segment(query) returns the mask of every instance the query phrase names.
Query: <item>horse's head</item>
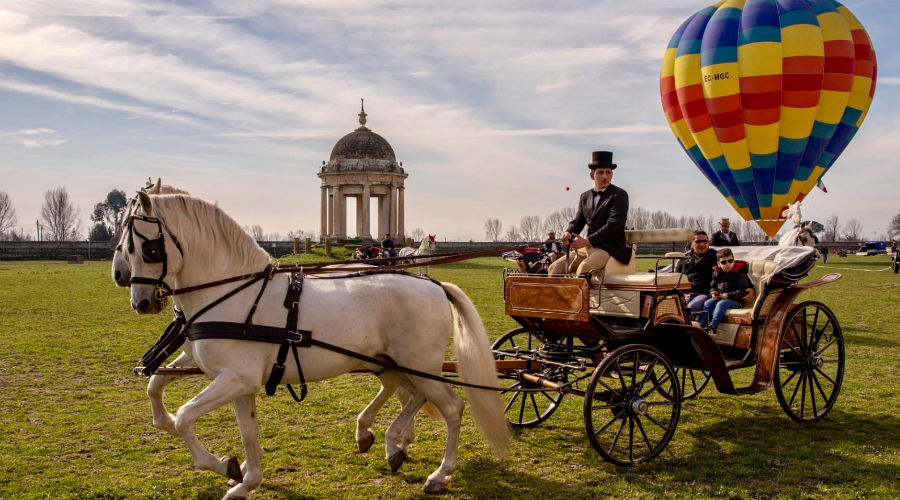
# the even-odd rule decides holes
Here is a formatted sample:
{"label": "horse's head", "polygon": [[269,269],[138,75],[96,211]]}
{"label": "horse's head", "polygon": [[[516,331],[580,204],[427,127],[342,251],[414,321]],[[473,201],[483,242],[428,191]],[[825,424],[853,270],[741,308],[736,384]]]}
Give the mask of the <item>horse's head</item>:
{"label": "horse's head", "polygon": [[[118,230],[120,237],[113,256],[111,270],[111,275],[113,280],[117,286],[124,287],[130,286],[130,281],[131,275],[129,267],[122,253],[123,243],[125,235],[125,227],[129,218],[134,212],[138,204],[138,198],[136,195],[135,198],[131,199],[126,206]],[[148,178],[147,185],[139,190],[148,194],[189,194],[188,192],[170,185],[162,185],[160,177],[154,185]]]}
{"label": "horse's head", "polygon": [[131,291],[131,307],[140,314],[158,313],[165,307],[167,298],[160,293],[172,288],[169,283],[171,276],[177,275],[183,263],[183,251],[179,241],[166,224],[163,216],[154,209],[153,196],[141,190],[130,210],[124,225],[119,256],[127,266]]}

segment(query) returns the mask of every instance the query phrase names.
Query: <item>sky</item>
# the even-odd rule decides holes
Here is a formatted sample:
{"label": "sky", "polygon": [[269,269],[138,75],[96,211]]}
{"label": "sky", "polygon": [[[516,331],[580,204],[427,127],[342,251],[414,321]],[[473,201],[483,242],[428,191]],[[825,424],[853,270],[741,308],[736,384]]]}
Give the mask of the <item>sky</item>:
{"label": "sky", "polygon": [[[88,229],[91,210],[113,188],[132,194],[151,177],[216,202],[242,225],[260,225],[267,234],[320,230],[320,181],[315,175],[339,138],[357,128],[360,98],[364,98],[369,128],[387,139],[406,170],[406,225],[448,240],[485,239],[484,221],[497,217],[507,229],[525,216],[544,216],[577,202],[578,193],[591,186],[587,166],[593,150],[611,150],[618,165],[612,182],[629,191],[631,205],[681,215],[738,216],[687,157],[666,125],[659,98],[659,69],[668,40],[683,20],[709,3],[703,0],[528,1],[236,0],[183,2],[150,0],[2,0],[0,10],[0,190],[9,194],[23,230],[32,232],[46,191],[65,186]],[[860,19],[873,41],[878,61],[878,82],[871,109],[858,134],[824,178],[828,193],[815,189],[803,204],[803,218],[824,221],[832,215],[861,221],[866,238],[882,234],[900,207],[900,3],[895,0],[846,0],[845,5]]]}

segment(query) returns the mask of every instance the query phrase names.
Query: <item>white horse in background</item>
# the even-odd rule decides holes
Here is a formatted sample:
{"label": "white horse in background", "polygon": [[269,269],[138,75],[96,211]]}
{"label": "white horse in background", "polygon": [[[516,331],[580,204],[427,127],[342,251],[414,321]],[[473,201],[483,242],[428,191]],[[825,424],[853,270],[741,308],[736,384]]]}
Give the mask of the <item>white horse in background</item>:
{"label": "white horse in background", "polygon": [[[407,405],[410,397],[406,390],[387,380],[382,380],[382,387],[375,397],[357,417],[356,441],[358,452],[366,453],[374,442],[373,424],[378,412],[392,395],[396,395],[401,405],[401,409]],[[182,374],[156,374],[149,376],[147,394],[150,401],[153,426],[177,436],[177,431],[170,425],[174,418],[165,407],[164,396],[166,388],[177,379],[182,378]],[[135,198],[133,203],[128,206],[123,217],[120,238],[112,259],[111,274],[116,286],[129,287],[131,275],[129,267],[121,251],[124,239],[124,227],[128,218],[137,207]],[[139,191],[149,194],[180,194],[189,195],[188,191],[169,185],[163,185],[159,177],[155,184],[150,180]],[[196,368],[196,364],[188,351],[183,350],[176,358],[165,366],[167,367]],[[415,441],[414,421],[411,421],[407,428],[402,431],[401,440],[404,450]],[[427,402],[422,410],[433,418],[439,419],[440,415],[433,405]],[[328,265],[327,268],[356,267],[377,267],[365,264]],[[178,299],[174,299],[177,307]]]}
{"label": "white horse in background", "polygon": [[[403,247],[398,253],[398,257],[404,257],[428,255],[435,253],[437,247],[436,240],[436,235],[430,235],[430,234],[422,239],[418,248],[408,247]],[[431,259],[410,259],[405,262],[412,263],[426,263]],[[428,275],[428,267],[426,264],[424,274]],[[418,267],[419,274],[422,274],[422,268]]]}
{"label": "white horse in background", "polygon": [[816,240],[813,234],[813,229],[814,222],[807,221],[803,221],[799,201],[788,205],[781,215],[795,224],[794,228],[783,235],[779,241],[778,246],[806,246],[815,247]]}
{"label": "white horse in background", "polygon": [[[469,383],[497,387],[496,370],[487,334],[474,305],[457,286],[391,273],[332,279],[306,279],[300,300],[298,329],[312,332],[312,337],[366,356],[385,358],[405,367],[439,375],[447,343],[453,332],[461,379]],[[186,342],[184,349],[213,381],[186,404],[163,426],[176,432],[188,445],[196,469],[211,470],[231,479],[225,498],[245,498],[262,483],[261,453],[254,397],[270,374],[279,345],[226,338],[207,338]],[[151,195],[139,192],[139,205],[128,226],[122,253],[129,266],[130,276],[157,279],[166,267],[165,284],[176,289],[263,270],[273,260],[237,223],[213,204],[184,195]],[[447,441],[442,464],[428,477],[423,489],[429,493],[442,490],[456,466],[463,402],[445,383],[413,376],[315,346],[300,349],[304,378],[310,382],[361,369],[373,371],[387,385],[404,387],[411,398],[386,433],[386,457],[395,471],[407,456],[401,435],[426,400],[436,406],[447,425]],[[194,424],[201,416],[228,403],[234,404],[246,457],[240,468],[232,457],[217,458],[204,447],[195,434]],[[464,389],[478,428],[496,453],[502,454],[509,441],[502,400],[496,392],[468,388]],[[288,278],[286,274],[275,274],[261,297],[253,319],[254,324],[281,327],[288,313],[283,304]],[[261,285],[255,284],[209,310],[201,317],[203,322],[244,323]],[[155,284],[131,284],[131,307],[140,314],[157,313],[164,309]],[[225,294],[230,288],[213,287],[178,296],[179,303],[188,319]],[[145,254],[141,235],[158,236],[162,244],[162,263]],[[300,379],[296,365],[288,361],[281,383],[298,383]],[[181,243],[176,250],[173,236]]]}

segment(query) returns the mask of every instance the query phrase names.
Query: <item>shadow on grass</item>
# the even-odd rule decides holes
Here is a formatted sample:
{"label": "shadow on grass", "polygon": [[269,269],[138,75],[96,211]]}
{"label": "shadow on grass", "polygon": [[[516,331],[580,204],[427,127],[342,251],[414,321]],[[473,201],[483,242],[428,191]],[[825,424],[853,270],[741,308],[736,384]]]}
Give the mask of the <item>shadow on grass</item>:
{"label": "shadow on grass", "polygon": [[[574,452],[571,459],[581,471],[574,470],[571,477],[540,475],[540,464],[530,473],[486,459],[468,461],[453,475],[453,488],[480,498],[533,499],[551,494],[553,498],[601,498],[613,482],[634,484],[634,493],[655,498],[669,498],[675,495],[719,496],[719,492],[746,491],[750,498],[794,496],[810,488],[815,491],[819,485],[836,485],[846,492],[862,484],[885,491],[895,490],[897,465],[884,455],[900,455],[900,445],[895,439],[900,429],[900,418],[894,415],[873,415],[832,411],[823,422],[800,425],[783,415],[731,417],[725,416],[713,423],[692,429],[690,433],[698,443],[676,457],[665,451],[653,461],[628,468],[618,468],[604,461],[589,447],[582,453]],[[578,474],[585,470],[595,471],[595,474]]]}
{"label": "shadow on grass", "polygon": [[900,347],[900,340],[897,339],[895,332],[886,332],[888,333],[854,330],[845,330],[843,331],[846,344],[854,346],[864,346],[880,348],[891,348],[895,349]]}

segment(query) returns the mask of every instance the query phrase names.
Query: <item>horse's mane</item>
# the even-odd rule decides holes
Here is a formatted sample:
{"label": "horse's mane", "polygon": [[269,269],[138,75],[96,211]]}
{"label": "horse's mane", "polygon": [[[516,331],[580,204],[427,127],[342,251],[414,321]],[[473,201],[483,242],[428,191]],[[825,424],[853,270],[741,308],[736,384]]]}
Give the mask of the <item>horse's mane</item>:
{"label": "horse's mane", "polygon": [[[231,254],[232,258],[228,265],[245,267],[252,269],[259,270],[272,260],[269,254],[259,246],[253,237],[240,227],[238,223],[215,204],[202,199],[182,194],[166,194],[164,195],[151,195],[154,213],[164,220],[171,231],[177,235],[186,253],[190,251],[206,256],[209,262],[217,262],[225,255]],[[232,261],[239,258],[239,262]]]}

